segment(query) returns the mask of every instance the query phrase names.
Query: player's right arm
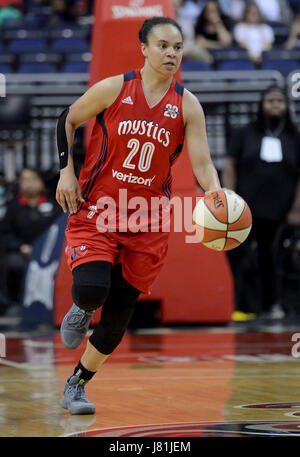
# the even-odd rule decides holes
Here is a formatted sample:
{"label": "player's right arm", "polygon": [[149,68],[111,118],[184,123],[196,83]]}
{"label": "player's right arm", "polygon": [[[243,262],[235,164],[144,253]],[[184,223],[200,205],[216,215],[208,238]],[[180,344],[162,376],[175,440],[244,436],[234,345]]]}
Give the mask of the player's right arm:
{"label": "player's right arm", "polygon": [[108,78],[97,83],[91,87],[78,99],[69,107],[67,115],[63,122],[58,123],[58,129],[63,130],[57,132],[58,149],[60,154],[63,147],[59,146],[59,141],[64,137],[68,147],[67,157],[61,167],[60,172],[60,176],[56,191],[56,199],[58,203],[66,213],[68,207],[71,214],[77,211],[76,197],[83,202],[80,187],[74,171],[73,159],[70,152],[74,141],[75,132],[77,128],[110,106],[118,96],[122,88],[123,82],[123,75],[118,75],[113,77]]}

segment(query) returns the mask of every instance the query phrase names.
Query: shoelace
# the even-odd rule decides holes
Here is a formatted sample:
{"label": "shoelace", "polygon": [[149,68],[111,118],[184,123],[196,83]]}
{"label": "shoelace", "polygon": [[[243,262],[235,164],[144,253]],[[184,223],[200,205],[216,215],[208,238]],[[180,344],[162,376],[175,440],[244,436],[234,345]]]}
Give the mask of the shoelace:
{"label": "shoelace", "polygon": [[80,311],[77,312],[73,313],[68,317],[68,323],[73,324],[77,324],[75,325],[79,328],[83,328],[85,326],[86,320],[91,318],[93,314],[89,313],[84,313]]}
{"label": "shoelace", "polygon": [[83,401],[86,401],[85,394],[84,385],[82,385],[78,383],[78,384],[69,385],[68,388],[68,396],[73,400],[77,400],[79,399]]}

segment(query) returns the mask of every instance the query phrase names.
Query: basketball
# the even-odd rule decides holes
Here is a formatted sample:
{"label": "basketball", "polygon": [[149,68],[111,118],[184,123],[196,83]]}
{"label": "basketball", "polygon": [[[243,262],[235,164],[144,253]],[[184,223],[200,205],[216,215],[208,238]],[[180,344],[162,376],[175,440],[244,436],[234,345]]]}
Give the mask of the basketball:
{"label": "basketball", "polygon": [[252,224],[252,216],[248,204],[238,195],[232,191],[223,189],[208,194],[199,200],[194,209],[193,214],[193,221],[196,227],[196,233],[203,245],[211,249],[220,251],[233,249],[237,247],[246,240],[251,230]]}

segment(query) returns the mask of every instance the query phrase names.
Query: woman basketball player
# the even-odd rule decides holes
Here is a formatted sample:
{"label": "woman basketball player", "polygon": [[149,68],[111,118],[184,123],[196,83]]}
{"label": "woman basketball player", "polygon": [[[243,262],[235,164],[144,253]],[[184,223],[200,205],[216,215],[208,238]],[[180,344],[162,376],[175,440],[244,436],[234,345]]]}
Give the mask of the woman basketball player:
{"label": "woman basketball player", "polygon": [[[181,151],[185,139],[193,171],[201,187],[206,191],[220,190],[220,183],[209,152],[203,111],[197,99],[172,77],[180,66],[183,50],[183,36],[179,25],[170,18],[159,17],[146,20],[140,29],[139,37],[145,61],[142,69],[108,78],[95,84],[60,116],[57,125],[57,141],[61,168],[56,197],[64,212],[70,211],[66,233],[68,262],[73,274],[72,294],[74,303],[62,322],[61,333],[63,344],[70,349],[78,347],[86,335],[93,312],[102,305],[101,319],[87,342],[86,349],[72,375],[68,377],[60,404],[72,414],[87,414],[95,412],[95,406],[85,396],[85,385],[122,340],[140,293],[148,293],[153,282],[161,270],[166,257],[169,232],[157,230],[126,231],[120,224],[122,210],[118,207],[118,229],[104,230],[99,225],[100,199],[118,202],[120,191],[126,190],[128,199],[139,196],[150,202],[151,198],[164,196],[169,199],[171,194],[171,167]],[[77,182],[70,152],[76,128],[95,116],[96,120],[82,170]]]}

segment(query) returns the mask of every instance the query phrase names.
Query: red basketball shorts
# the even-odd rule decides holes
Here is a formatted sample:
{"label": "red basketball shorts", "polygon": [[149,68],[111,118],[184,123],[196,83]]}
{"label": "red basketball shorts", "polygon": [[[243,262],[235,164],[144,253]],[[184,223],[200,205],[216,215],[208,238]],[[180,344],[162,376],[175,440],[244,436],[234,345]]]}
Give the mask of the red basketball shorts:
{"label": "red basketball shorts", "polygon": [[150,294],[151,286],[163,267],[167,255],[169,232],[114,232],[108,231],[102,232],[98,230],[96,224],[97,214],[91,215],[89,209],[83,208],[80,212],[69,217],[66,233],[67,246],[66,251],[67,261],[71,270],[81,264],[94,261],[104,261],[111,262],[114,267],[118,263],[122,263],[122,273],[125,279],[135,288],[146,294]]}

